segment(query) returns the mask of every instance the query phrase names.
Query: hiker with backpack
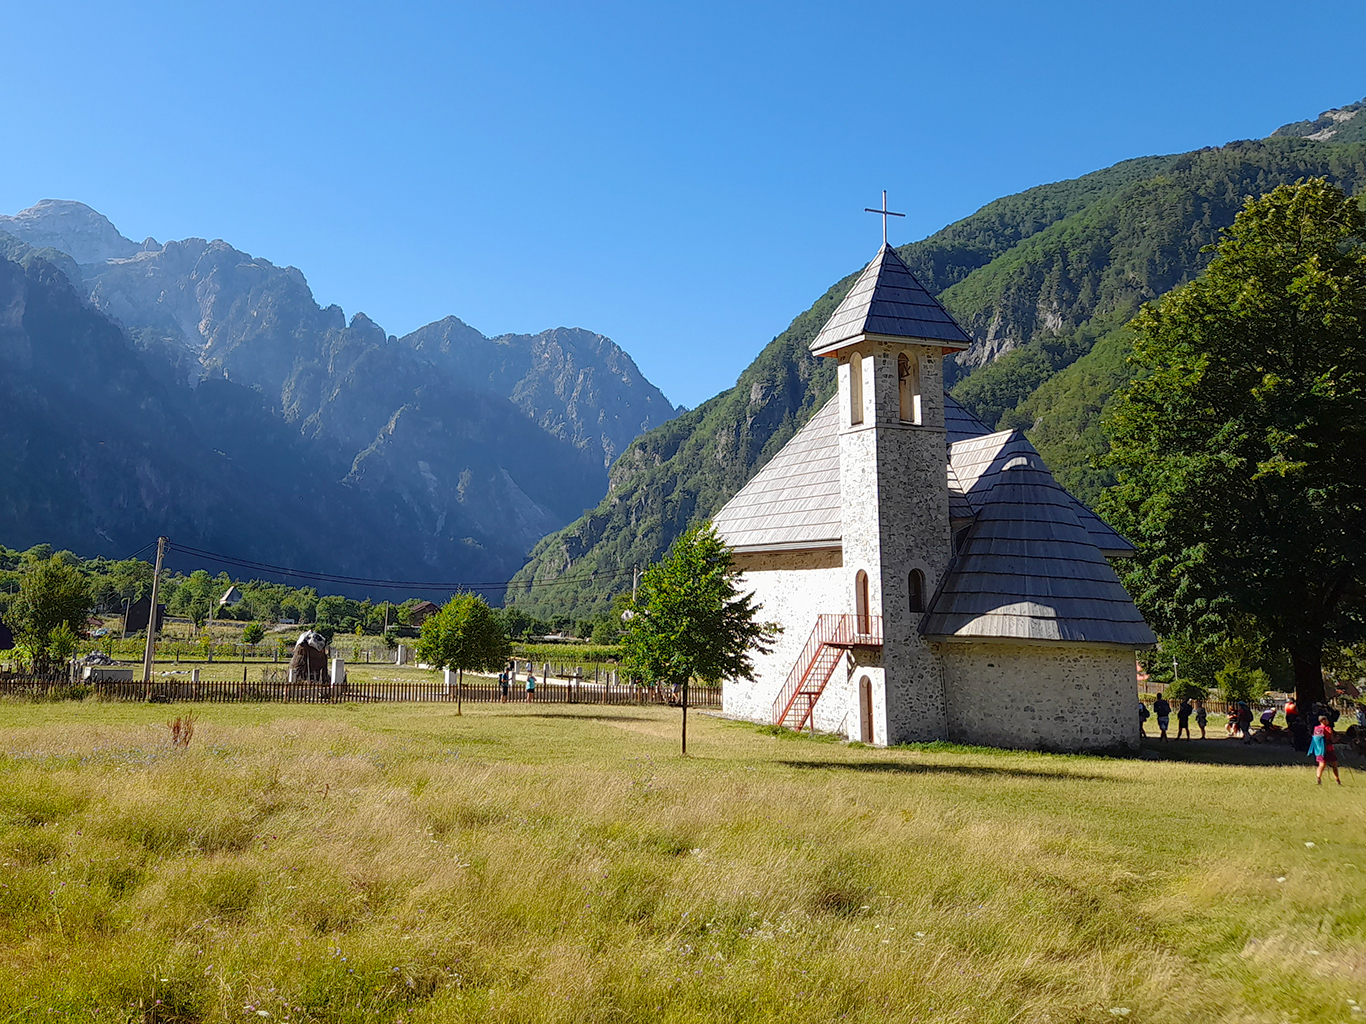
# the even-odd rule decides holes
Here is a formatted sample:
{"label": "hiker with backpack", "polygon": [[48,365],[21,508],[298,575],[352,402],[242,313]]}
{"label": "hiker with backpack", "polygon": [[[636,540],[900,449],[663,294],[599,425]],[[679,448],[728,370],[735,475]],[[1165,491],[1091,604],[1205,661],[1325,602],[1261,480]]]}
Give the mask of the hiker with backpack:
{"label": "hiker with backpack", "polygon": [[1166,741],[1171,709],[1170,705],[1160,691],[1154,700],[1152,710],[1156,717],[1161,739]]}

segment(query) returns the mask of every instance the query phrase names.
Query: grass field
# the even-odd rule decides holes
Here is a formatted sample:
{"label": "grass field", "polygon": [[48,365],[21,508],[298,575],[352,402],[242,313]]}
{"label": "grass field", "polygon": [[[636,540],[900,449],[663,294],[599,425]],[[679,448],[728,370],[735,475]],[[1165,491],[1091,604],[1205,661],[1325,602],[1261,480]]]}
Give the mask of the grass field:
{"label": "grass field", "polygon": [[690,757],[677,756],[677,712],[650,708],[471,706],[461,718],[445,706],[202,706],[189,750],[172,750],[165,719],[188,708],[88,703],[0,705],[0,1022],[25,1021],[1052,1021],[1332,1022],[1366,1017],[1366,778],[1349,768],[1344,787],[1314,788],[1312,769],[1286,749],[1254,758],[1294,760],[1292,766],[1201,763],[1245,754],[1227,740],[1177,750],[1184,760],[1114,760],[942,748],[880,750],[781,735],[696,714],[690,720]]}

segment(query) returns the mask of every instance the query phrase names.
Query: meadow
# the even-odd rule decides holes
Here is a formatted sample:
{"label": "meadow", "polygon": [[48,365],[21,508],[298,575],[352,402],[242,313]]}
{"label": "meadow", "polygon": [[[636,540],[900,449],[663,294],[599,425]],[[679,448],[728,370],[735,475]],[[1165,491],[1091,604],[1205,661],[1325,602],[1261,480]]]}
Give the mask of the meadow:
{"label": "meadow", "polygon": [[[854,1021],[1091,1022],[1095,1021],[1328,1022],[1366,1017],[1366,788],[1350,767],[1343,787],[1316,787],[1308,764],[1285,748],[1230,765],[1247,750],[1220,740],[1126,761],[933,746],[884,750],[772,732],[694,713],[686,759],[677,755],[678,712],[662,708],[521,705],[429,706],[118,705],[0,702],[0,1021]],[[173,749],[166,720],[193,710],[198,722],[188,749]]]}

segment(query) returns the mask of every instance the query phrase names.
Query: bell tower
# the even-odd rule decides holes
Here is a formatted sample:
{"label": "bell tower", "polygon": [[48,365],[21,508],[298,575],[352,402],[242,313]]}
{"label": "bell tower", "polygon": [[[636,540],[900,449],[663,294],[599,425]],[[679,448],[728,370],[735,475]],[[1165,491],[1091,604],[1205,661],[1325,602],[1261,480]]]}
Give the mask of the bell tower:
{"label": "bell tower", "polygon": [[[810,347],[813,354],[838,360],[840,418],[839,441],[842,563],[847,579],[846,595],[835,595],[835,610],[860,616],[881,616],[882,650],[853,650],[854,668],[849,684],[856,694],[871,690],[871,723],[860,721],[858,731],[883,745],[945,738],[947,725],[942,675],[938,662],[919,632],[919,622],[951,558],[942,361],[944,354],[968,348],[970,339],[885,242]],[[866,703],[851,695],[850,706],[861,707]]]}

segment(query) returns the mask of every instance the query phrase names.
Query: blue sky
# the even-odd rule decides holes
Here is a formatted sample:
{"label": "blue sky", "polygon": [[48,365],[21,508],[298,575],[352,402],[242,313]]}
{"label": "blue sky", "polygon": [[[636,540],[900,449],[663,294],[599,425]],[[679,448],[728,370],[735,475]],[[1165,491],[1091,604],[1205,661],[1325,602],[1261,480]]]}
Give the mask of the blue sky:
{"label": "blue sky", "polygon": [[881,239],[878,218],[860,212],[890,190],[895,244],[922,237],[997,197],[1136,157],[1255,137],[1366,95],[1360,50],[1366,5],[1238,3],[727,3],[115,4],[5,5],[7,154],[0,166],[0,212],[12,213],[43,198],[79,199],[104,212],[130,238],[220,237],[256,255],[303,270],[320,302],[366,313],[396,335],[451,313],[489,334],[579,325],[612,336],[673,401],[693,406],[730,385],[755,353],[835,280],[868,261]]}

